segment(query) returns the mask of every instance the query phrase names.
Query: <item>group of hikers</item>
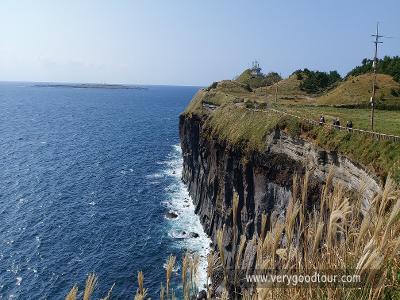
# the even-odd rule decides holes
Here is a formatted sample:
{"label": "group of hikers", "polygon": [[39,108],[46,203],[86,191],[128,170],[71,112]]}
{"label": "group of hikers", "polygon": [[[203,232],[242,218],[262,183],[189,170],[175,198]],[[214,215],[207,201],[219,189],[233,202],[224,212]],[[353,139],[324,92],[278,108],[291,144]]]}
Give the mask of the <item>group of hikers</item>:
{"label": "group of hikers", "polygon": [[[337,129],[341,128],[340,127],[340,122],[339,118],[334,118],[333,121],[332,125]],[[351,120],[348,120],[346,124],[346,127],[348,131],[351,131],[353,128],[353,124]],[[322,126],[325,124],[325,117],[322,115],[321,114],[319,121],[319,125]]]}

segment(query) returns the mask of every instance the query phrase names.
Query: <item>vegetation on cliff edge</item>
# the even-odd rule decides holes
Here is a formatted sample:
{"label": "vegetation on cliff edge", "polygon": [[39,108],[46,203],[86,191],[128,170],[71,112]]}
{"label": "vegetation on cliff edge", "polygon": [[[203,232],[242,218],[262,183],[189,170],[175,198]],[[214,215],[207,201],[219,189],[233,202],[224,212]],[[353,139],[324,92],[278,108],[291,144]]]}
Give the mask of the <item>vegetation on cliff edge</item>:
{"label": "vegetation on cliff edge", "polygon": [[[367,136],[349,132],[338,131],[327,127],[312,126],[295,118],[269,110],[255,109],[251,108],[262,108],[265,101],[255,93],[248,90],[245,85],[232,81],[223,81],[203,90],[199,91],[183,114],[189,116],[195,114],[203,118],[207,131],[214,137],[239,148],[246,152],[259,151],[266,151],[266,137],[276,128],[282,129],[294,137],[301,137],[309,140],[329,151],[336,151],[365,166],[383,179],[390,173],[400,183],[400,146],[398,141],[379,141]],[[278,104],[278,108],[298,115],[317,120],[320,114],[343,117],[342,123],[353,116],[357,127],[368,129],[369,123],[369,110],[329,108],[316,106],[310,107],[295,106],[281,107]],[[399,134],[396,130],[400,130],[400,111],[378,111],[379,123],[376,127],[386,133]],[[212,105],[212,108],[207,108],[207,105]]]}

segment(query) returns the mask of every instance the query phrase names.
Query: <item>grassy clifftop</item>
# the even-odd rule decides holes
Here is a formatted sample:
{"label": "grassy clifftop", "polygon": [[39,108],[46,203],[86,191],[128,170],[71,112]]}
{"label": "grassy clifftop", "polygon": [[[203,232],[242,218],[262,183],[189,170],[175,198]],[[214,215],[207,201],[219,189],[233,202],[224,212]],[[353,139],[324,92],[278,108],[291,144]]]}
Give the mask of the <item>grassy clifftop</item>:
{"label": "grassy clifftop", "polygon": [[[277,128],[282,129],[292,136],[309,140],[325,149],[339,152],[360,163],[378,175],[384,177],[391,173],[400,183],[400,143],[393,141],[379,141],[364,135],[334,130],[327,127],[312,126],[307,122],[267,109],[265,99],[244,85],[234,81],[221,81],[212,85],[208,88],[200,90],[195,96],[183,114],[189,118],[194,114],[204,119],[204,124],[213,137],[237,147],[247,152],[260,151],[266,151],[266,136]],[[291,107],[286,104],[280,106],[278,102],[274,107],[282,111],[289,111],[295,114],[309,118],[317,119],[320,113],[326,112],[333,116],[345,111],[348,116],[358,116],[361,109],[349,109],[329,108],[329,113],[327,107],[304,107],[296,106],[294,111],[290,111]],[[382,131],[392,133],[400,128],[400,111],[381,111],[379,120]],[[355,123],[359,125],[368,126],[368,113],[365,109],[365,123]]]}

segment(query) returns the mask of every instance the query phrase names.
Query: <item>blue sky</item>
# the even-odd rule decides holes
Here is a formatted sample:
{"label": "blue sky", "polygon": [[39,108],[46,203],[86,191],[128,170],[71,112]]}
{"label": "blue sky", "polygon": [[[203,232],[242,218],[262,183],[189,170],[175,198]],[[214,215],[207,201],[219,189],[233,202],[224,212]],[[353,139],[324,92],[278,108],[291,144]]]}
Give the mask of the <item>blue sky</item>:
{"label": "blue sky", "polygon": [[0,0],[0,81],[100,82],[115,83],[189,85],[207,85],[213,81],[232,78],[250,65],[255,58],[259,61],[264,72],[276,71],[286,76],[296,69],[306,67],[325,71],[335,69],[344,74],[366,57],[372,57],[373,51],[370,34],[374,31],[376,21],[380,21],[382,33],[397,37],[385,40],[379,55],[399,55],[400,45],[400,0],[371,1],[367,0],[294,0],[278,1],[204,0],[200,1],[188,0],[147,0],[139,1],[117,0],[111,1],[103,0]]}

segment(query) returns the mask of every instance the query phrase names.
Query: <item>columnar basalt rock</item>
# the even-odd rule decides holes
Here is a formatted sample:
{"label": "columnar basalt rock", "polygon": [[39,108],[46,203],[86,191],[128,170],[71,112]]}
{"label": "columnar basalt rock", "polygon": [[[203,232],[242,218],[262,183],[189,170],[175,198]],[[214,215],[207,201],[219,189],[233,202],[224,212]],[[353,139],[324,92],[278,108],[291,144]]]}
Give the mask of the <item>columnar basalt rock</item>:
{"label": "columnar basalt rock", "polygon": [[[271,211],[275,210],[284,217],[286,206],[291,196],[291,187],[294,174],[302,175],[308,169],[311,175],[308,187],[308,204],[310,208],[318,204],[321,190],[330,167],[334,168],[334,181],[353,191],[363,190],[365,203],[381,190],[377,177],[366,171],[366,169],[347,158],[335,152],[329,152],[318,147],[311,142],[298,138],[292,138],[283,131],[276,129],[265,139],[266,147],[264,152],[255,152],[249,153],[230,145],[211,135],[202,118],[194,114],[182,114],[180,118],[180,137],[183,156],[183,170],[182,179],[186,183],[204,229],[216,246],[216,231],[225,225],[224,240],[225,258],[228,268],[233,268],[235,264],[235,257],[241,235],[245,235],[247,240],[242,256],[242,269],[251,270],[255,264],[255,244],[253,237],[261,233],[261,217],[264,212],[268,215]],[[238,195],[239,199],[236,217],[237,228],[233,228],[232,207],[234,192]]]}

